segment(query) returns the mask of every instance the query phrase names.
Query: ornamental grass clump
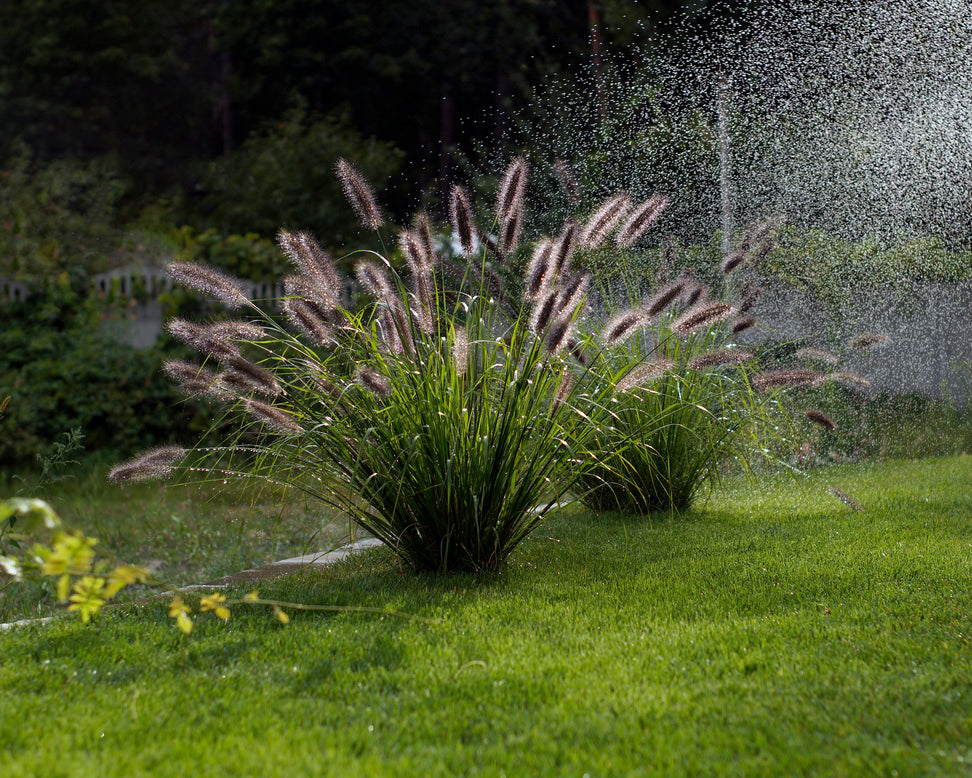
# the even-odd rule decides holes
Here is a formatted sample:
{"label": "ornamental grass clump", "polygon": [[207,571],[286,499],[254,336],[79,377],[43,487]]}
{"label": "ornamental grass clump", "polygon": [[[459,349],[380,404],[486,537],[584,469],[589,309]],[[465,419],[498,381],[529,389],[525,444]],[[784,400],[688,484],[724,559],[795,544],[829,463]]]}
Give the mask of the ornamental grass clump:
{"label": "ornamental grass clump", "polygon": [[665,311],[650,318],[642,308],[640,330],[619,344],[609,323],[602,334],[602,361],[595,367],[616,390],[609,406],[611,422],[598,425],[588,444],[591,458],[597,463],[581,476],[583,501],[593,509],[645,514],[657,511],[681,511],[688,508],[704,483],[718,479],[720,463],[732,456],[746,457],[766,418],[768,398],[756,394],[749,380],[753,352],[727,343],[725,328],[711,324],[699,330],[686,333],[679,330],[679,317]]}
{"label": "ornamental grass clump", "polygon": [[[201,473],[217,481],[233,477],[290,488],[345,513],[360,528],[383,541],[410,568],[432,571],[494,572],[574,483],[599,404],[582,365],[571,353],[586,281],[564,275],[576,227],[568,226],[554,249],[537,297],[511,303],[490,263],[504,263],[519,239],[528,167],[518,158],[502,177],[494,224],[499,240],[475,227],[467,193],[453,189],[452,220],[464,252],[483,245],[484,255],[460,262],[436,257],[427,219],[398,235],[397,247],[406,267],[400,275],[386,256],[363,252],[353,270],[370,303],[359,310],[343,303],[335,264],[307,233],[280,232],[279,243],[295,270],[285,281],[284,325],[235,293],[237,282],[200,265],[172,268],[184,282],[246,312],[247,320],[201,325],[179,322],[169,329],[203,354],[200,363],[172,362],[165,369],[190,395],[204,394],[224,404],[239,433],[223,445],[192,449],[183,458],[154,451],[115,469],[109,476],[118,480],[164,475],[173,471]],[[377,229],[385,223],[372,192],[352,167],[342,161],[338,169],[350,201],[365,225]]]}
{"label": "ornamental grass clump", "polygon": [[[582,500],[593,509],[645,514],[657,511],[681,511],[689,507],[703,485],[718,479],[722,462],[731,457],[748,463],[752,451],[767,451],[760,439],[771,431],[770,417],[776,404],[773,392],[759,393],[753,384],[757,354],[739,345],[736,336],[757,323],[746,314],[756,298],[755,292],[744,293],[736,303],[709,299],[709,291],[686,273],[672,281],[659,283],[650,297],[624,310],[608,314],[590,349],[599,355],[591,367],[598,380],[614,388],[608,420],[597,425],[589,439],[588,459],[594,463],[580,477]],[[615,241],[619,253],[617,265],[630,264],[626,250],[660,217],[667,200],[655,196],[633,210],[621,226]],[[766,255],[766,233],[752,246],[746,245],[721,267],[725,275]],[[612,227],[599,228],[620,198],[615,195],[596,210],[584,232],[604,238]],[[726,295],[732,296],[731,284],[726,283]],[[634,235],[635,225],[643,231]]]}

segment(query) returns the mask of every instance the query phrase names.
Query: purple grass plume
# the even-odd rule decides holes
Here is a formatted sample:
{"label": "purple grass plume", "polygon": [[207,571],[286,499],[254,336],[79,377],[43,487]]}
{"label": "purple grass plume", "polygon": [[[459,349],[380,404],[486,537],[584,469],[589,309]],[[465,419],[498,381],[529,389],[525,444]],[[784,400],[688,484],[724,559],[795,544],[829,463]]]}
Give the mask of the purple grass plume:
{"label": "purple grass plume", "polygon": [[830,365],[836,365],[840,361],[837,357],[823,350],[809,347],[805,347],[797,350],[794,355],[797,360],[813,362]]}
{"label": "purple grass plume", "polygon": [[214,358],[221,362],[227,361],[240,355],[240,347],[223,331],[178,318],[173,318],[167,322],[166,329],[172,336],[195,349],[201,353]]}
{"label": "purple grass plume", "polygon": [[474,224],[472,207],[470,198],[466,190],[458,185],[453,185],[450,195],[450,219],[454,233],[458,238],[464,254],[469,255],[474,250],[476,229]]}
{"label": "purple grass plume", "polygon": [[740,315],[745,314],[751,311],[759,297],[761,293],[761,289],[757,288],[753,288],[748,290],[743,296],[737,308]]}
{"label": "purple grass plume", "polygon": [[733,322],[730,327],[730,331],[734,334],[739,334],[753,328],[756,324],[756,319],[752,317],[742,317]]}
{"label": "purple grass plume", "polygon": [[468,337],[465,329],[457,327],[454,331],[453,341],[451,348],[451,356],[457,373],[460,377],[465,375],[468,369],[469,351]]}
{"label": "purple grass plume", "polygon": [[241,400],[246,411],[276,432],[284,434],[295,434],[303,432],[302,428],[290,413],[262,401],[247,397]]}
{"label": "purple grass plume", "polygon": [[566,273],[569,266],[570,258],[575,248],[580,230],[578,223],[572,219],[566,221],[558,238],[554,243],[551,259],[550,278],[552,284],[562,275]]}
{"label": "purple grass plume", "polygon": [[643,387],[661,378],[674,368],[674,362],[670,360],[658,360],[637,366],[615,384],[615,392],[623,393],[633,389]]}
{"label": "purple grass plume", "polygon": [[564,285],[561,291],[558,304],[558,314],[574,317],[584,302],[589,288],[593,280],[593,275],[589,272],[575,273]]}
{"label": "purple grass plume", "polygon": [[368,391],[380,397],[384,398],[391,395],[391,385],[389,381],[374,370],[366,366],[360,366],[356,374],[356,377],[360,385]]}
{"label": "purple grass plume", "polygon": [[283,311],[288,320],[297,330],[305,335],[318,345],[332,344],[336,342],[336,331],[346,325],[345,313],[340,308],[327,308],[322,306],[316,301],[298,297],[290,297],[283,300]]}
{"label": "purple grass plume", "polygon": [[431,267],[435,265],[437,261],[432,231],[432,227],[428,217],[423,211],[414,218],[412,231],[419,243],[419,246],[427,264]]}
{"label": "purple grass plume", "polygon": [[166,270],[168,276],[177,283],[216,299],[228,307],[234,309],[247,306],[255,307],[244,291],[242,281],[206,265],[189,262],[174,262],[167,265]]}
{"label": "purple grass plume", "polygon": [[241,357],[237,357],[229,362],[228,366],[218,377],[220,383],[232,391],[242,393],[256,392],[272,398],[283,393],[283,389],[276,377],[269,371],[256,365]]}
{"label": "purple grass plume", "polygon": [[522,206],[512,211],[507,220],[502,224],[501,229],[499,247],[501,254],[507,256],[513,253],[518,245],[523,219],[523,211]]}
{"label": "purple grass plume", "polygon": [[649,322],[649,317],[640,311],[628,310],[615,315],[606,325],[601,335],[606,345],[612,346],[622,343],[630,337]]}
{"label": "purple grass plume", "polygon": [[635,207],[619,230],[615,240],[619,248],[630,248],[658,219],[668,204],[668,198],[662,195],[655,195],[648,200]]}
{"label": "purple grass plume", "polygon": [[162,371],[167,377],[176,382],[180,391],[189,396],[209,396],[223,399],[223,395],[217,390],[217,375],[211,370],[200,365],[182,360],[169,359],[162,364]]}
{"label": "purple grass plume", "polygon": [[504,226],[521,211],[525,197],[527,182],[528,164],[525,158],[517,157],[508,166],[501,177],[497,193],[496,215],[501,226]]}
{"label": "purple grass plume", "polygon": [[804,412],[805,417],[810,421],[830,431],[833,431],[837,429],[837,425],[831,418],[821,411],[813,409],[809,409]]}
{"label": "purple grass plume", "polygon": [[309,233],[304,232],[292,233],[281,229],[277,236],[277,243],[289,260],[313,286],[314,290],[324,303],[335,305],[340,303],[342,295],[342,286],[332,261]]}
{"label": "purple grass plume", "polygon": [[336,172],[345,194],[349,202],[356,213],[362,225],[369,229],[376,230],[382,226],[384,219],[378,206],[372,189],[355,167],[342,158],[337,161]]}
{"label": "purple grass plume", "polygon": [[570,396],[575,384],[575,379],[573,373],[565,366],[562,372],[560,381],[551,404],[550,413],[551,419],[563,405]]}
{"label": "purple grass plume", "polygon": [[114,467],[107,475],[108,480],[116,483],[129,482],[136,482],[155,479],[163,479],[171,475],[175,467],[188,454],[187,450],[177,446],[165,446],[148,451],[133,459]]}
{"label": "purple grass plume", "polygon": [[538,335],[544,332],[556,310],[559,293],[556,289],[547,288],[545,292],[536,299],[532,306],[529,327],[532,332]]}
{"label": "purple grass plume", "polygon": [[699,356],[693,359],[689,362],[689,366],[695,370],[701,370],[725,366],[734,366],[742,364],[754,358],[753,353],[747,351],[736,349],[724,349]]}
{"label": "purple grass plume", "polygon": [[890,342],[890,337],[880,334],[872,334],[868,333],[857,336],[853,338],[849,341],[849,345],[852,349],[859,350],[866,350],[878,346],[884,345]]}
{"label": "purple grass plume", "polygon": [[557,355],[564,348],[571,338],[574,328],[575,320],[573,316],[561,314],[554,319],[547,329],[544,341],[544,345],[547,351],[553,355]]}
{"label": "purple grass plume", "polygon": [[581,232],[579,240],[582,245],[588,248],[596,248],[607,236],[611,231],[625,216],[630,205],[630,199],[626,193],[619,193],[603,202],[588,219]]}
{"label": "purple grass plume", "polygon": [[700,328],[718,323],[730,317],[734,312],[732,306],[726,303],[717,302],[712,304],[704,305],[688,310],[672,324],[672,330],[680,334],[686,335]]}
{"label": "purple grass plume", "polygon": [[554,248],[554,244],[548,237],[538,241],[535,245],[524,276],[526,296],[528,300],[535,300],[550,282],[550,272]]}
{"label": "purple grass plume", "polygon": [[746,254],[741,251],[736,251],[726,256],[723,260],[721,266],[722,274],[728,275],[743,266],[746,262],[748,258]]}
{"label": "purple grass plume", "polygon": [[861,390],[871,387],[871,382],[865,377],[855,373],[843,371],[832,373],[826,376],[826,380],[832,380],[850,389]]}
{"label": "purple grass plume", "polygon": [[359,261],[355,266],[355,274],[358,280],[374,299],[384,302],[390,306],[394,304],[398,299],[384,266],[372,259]]}
{"label": "purple grass plume", "polygon": [[780,369],[782,370],[769,371],[755,376],[752,381],[753,386],[759,391],[763,391],[775,388],[806,386],[817,384],[826,377],[814,371],[799,369]]}
{"label": "purple grass plume", "polygon": [[665,286],[656,292],[654,296],[650,299],[645,308],[645,313],[650,317],[654,317],[666,309],[682,292],[687,282],[685,279],[680,279]]}

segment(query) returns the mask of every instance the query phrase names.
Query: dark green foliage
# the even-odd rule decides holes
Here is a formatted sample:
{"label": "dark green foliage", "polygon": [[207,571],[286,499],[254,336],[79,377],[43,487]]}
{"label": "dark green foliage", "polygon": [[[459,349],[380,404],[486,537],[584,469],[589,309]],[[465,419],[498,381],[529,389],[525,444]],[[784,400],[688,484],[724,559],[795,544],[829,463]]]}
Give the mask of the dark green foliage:
{"label": "dark green foliage", "polygon": [[321,117],[309,115],[302,108],[290,112],[280,121],[253,135],[236,151],[212,163],[202,182],[208,193],[190,213],[191,222],[210,225],[225,233],[256,233],[266,238],[272,237],[282,225],[296,229],[312,229],[337,245],[350,241],[359,231],[353,216],[344,205],[340,185],[333,174],[338,157],[353,159],[366,177],[380,187],[400,168],[404,154],[389,143],[366,137],[352,127],[346,116]]}
{"label": "dark green foliage", "polygon": [[31,279],[49,277],[77,265],[91,273],[107,270],[111,252],[123,241],[123,231],[119,222],[119,206],[131,184],[119,170],[117,159],[109,156],[83,161],[65,158],[50,162],[40,161],[27,146],[20,145],[13,156],[0,162],[0,276]]}
{"label": "dark green foliage", "polygon": [[99,325],[108,311],[99,299],[87,296],[64,275],[60,283],[53,284],[24,303],[3,306],[4,327],[0,331],[0,396],[11,395],[5,418],[0,423],[0,463],[27,463],[50,448],[50,444],[69,430],[82,427],[88,450],[103,448],[128,451],[172,439],[203,407],[185,407],[180,396],[158,371],[163,354],[157,349],[136,351],[105,336]]}

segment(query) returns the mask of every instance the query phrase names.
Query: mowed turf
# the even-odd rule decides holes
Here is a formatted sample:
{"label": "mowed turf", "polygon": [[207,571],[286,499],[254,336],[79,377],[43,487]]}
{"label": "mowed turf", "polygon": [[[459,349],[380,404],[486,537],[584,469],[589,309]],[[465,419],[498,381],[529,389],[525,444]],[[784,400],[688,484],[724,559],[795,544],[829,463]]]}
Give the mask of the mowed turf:
{"label": "mowed turf", "polygon": [[[417,576],[400,570],[390,552],[376,549],[331,569],[261,586],[260,595],[301,602],[377,607],[422,619],[352,613],[299,613],[284,628],[266,608],[236,606],[228,623],[199,617],[189,638],[178,631],[162,605],[124,606],[85,628],[72,618],[0,634],[0,776],[327,775],[892,775],[972,774],[972,458],[954,458],[829,468],[798,479],[778,477],[755,486],[736,481],[683,517],[627,518],[568,509],[551,516],[495,578]],[[833,485],[865,508],[855,512],[827,491]]]}

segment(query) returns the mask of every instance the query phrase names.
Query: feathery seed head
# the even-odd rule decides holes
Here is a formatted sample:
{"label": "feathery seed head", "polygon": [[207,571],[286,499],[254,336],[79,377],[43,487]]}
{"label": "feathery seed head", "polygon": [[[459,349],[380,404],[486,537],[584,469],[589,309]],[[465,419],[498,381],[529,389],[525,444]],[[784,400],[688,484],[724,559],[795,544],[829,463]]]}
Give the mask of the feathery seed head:
{"label": "feathery seed head", "polygon": [[747,259],[747,255],[741,251],[737,251],[729,254],[722,261],[721,269],[723,274],[728,275],[743,265],[743,264]]}
{"label": "feathery seed head", "polygon": [[169,378],[177,383],[181,391],[190,396],[199,396],[203,395],[220,396],[215,388],[217,380],[216,373],[202,366],[187,361],[170,359],[165,361],[162,366],[162,372]]}
{"label": "feathery seed head", "polygon": [[242,393],[247,392],[256,392],[272,398],[282,393],[282,388],[276,377],[269,371],[256,365],[241,357],[237,357],[230,361],[229,365],[218,377],[220,382],[231,390]]}
{"label": "feathery seed head", "polygon": [[565,366],[562,372],[560,381],[552,402],[550,412],[551,419],[564,404],[569,396],[575,383],[575,379],[573,373]]}
{"label": "feathery seed head", "polygon": [[526,297],[531,300],[535,300],[540,293],[550,282],[550,269],[554,246],[550,239],[544,238],[536,243],[525,273],[525,285]]}
{"label": "feathery seed head", "polygon": [[687,311],[673,323],[672,329],[682,335],[688,334],[702,327],[711,325],[723,321],[731,316],[734,312],[732,306],[726,303],[715,303],[694,308]]}
{"label": "feathery seed head", "polygon": [[555,283],[558,278],[567,271],[569,261],[575,247],[580,228],[576,220],[570,219],[565,222],[560,235],[554,245],[551,257],[550,277],[550,283]]}
{"label": "feathery seed head", "polygon": [[610,347],[624,342],[640,328],[648,323],[649,319],[645,314],[634,310],[628,310],[614,316],[607,324],[602,335],[604,342]]}
{"label": "feathery seed head", "polygon": [[362,225],[369,229],[376,230],[385,222],[378,206],[372,189],[354,166],[342,158],[337,161],[336,171],[347,199],[358,216]]}
{"label": "feathery seed head", "polygon": [[745,317],[737,319],[730,327],[732,334],[738,334],[748,330],[755,326],[756,323],[756,319],[751,317]]}
{"label": "feathery seed head", "polygon": [[623,393],[650,383],[662,377],[674,367],[674,363],[670,360],[657,360],[639,366],[628,372],[629,373],[616,383],[615,388],[616,393]]}
{"label": "feathery seed head", "polygon": [[825,380],[832,380],[845,386],[852,389],[861,390],[870,387],[871,383],[868,379],[858,374],[849,372],[834,372],[825,377]]}
{"label": "feathery seed head", "polygon": [[415,219],[412,231],[419,243],[422,255],[430,266],[434,266],[436,262],[435,250],[431,224],[427,215],[422,211]]}
{"label": "feathery seed head", "polygon": [[316,302],[295,297],[284,300],[283,309],[285,314],[294,327],[311,339],[314,343],[322,345],[334,342],[334,326],[325,318],[332,315],[337,309],[328,310],[323,308]]}
{"label": "feathery seed head", "polygon": [[457,327],[454,331],[454,337],[451,350],[452,357],[458,376],[464,376],[468,367],[469,352],[468,347],[468,337],[465,329]]}
{"label": "feathery seed head", "polygon": [[375,300],[383,302],[391,306],[399,302],[384,267],[374,260],[362,260],[355,265],[355,274],[361,284],[371,295]]}
{"label": "feathery seed head", "polygon": [[805,417],[812,422],[831,431],[838,429],[836,424],[829,416],[818,410],[810,409],[805,411]]}
{"label": "feathery seed head", "polygon": [[692,283],[685,291],[683,295],[683,299],[686,306],[691,307],[705,301],[708,296],[708,291],[704,284],[698,283]]}
{"label": "feathery seed head", "polygon": [[603,202],[590,217],[584,226],[579,239],[581,244],[588,248],[594,248],[599,245],[624,216],[630,206],[630,199],[626,193],[619,193]]}
{"label": "feathery seed head", "polygon": [[414,274],[432,269],[433,263],[431,255],[427,250],[424,240],[417,231],[402,231],[399,235],[399,244],[404,254],[410,270]]}
{"label": "feathery seed head", "polygon": [[501,226],[500,245],[500,253],[507,256],[513,253],[518,245],[520,233],[522,225],[523,215],[522,206],[511,212],[507,221]]}
{"label": "feathery seed head", "polygon": [[526,191],[528,164],[524,157],[516,157],[505,170],[498,187],[496,213],[500,224],[505,226],[515,213],[521,210]]}
{"label": "feathery seed head", "polygon": [[621,248],[630,248],[658,219],[668,203],[667,197],[660,195],[655,195],[633,209],[619,231],[616,238],[617,245]]}
{"label": "feathery seed head", "polygon": [[167,265],[166,270],[168,276],[174,281],[194,290],[210,296],[218,300],[230,308],[238,308],[246,306],[255,307],[243,291],[243,282],[229,275],[203,264],[188,262],[174,262]]}
{"label": "feathery seed head", "polygon": [[183,319],[173,318],[167,324],[167,329],[172,336],[191,346],[200,352],[223,362],[240,355],[240,348],[225,332],[217,328],[217,325],[204,326]]}
{"label": "feathery seed head", "polygon": [[740,314],[744,314],[750,312],[761,294],[761,289],[757,288],[754,288],[747,291],[744,295],[737,309]]}
{"label": "feathery seed head", "polygon": [[645,310],[646,316],[653,317],[665,310],[682,292],[687,282],[686,279],[680,279],[665,286],[654,295],[646,306]]}
{"label": "feathery seed head", "polygon": [[284,434],[292,434],[304,432],[302,428],[290,413],[262,401],[247,397],[241,400],[246,411],[261,421],[276,432]]}
{"label": "feathery seed head", "polygon": [[563,159],[557,159],[554,164],[554,169],[563,190],[572,205],[577,205],[580,201],[580,191],[575,177],[569,165]]}
{"label": "feathery seed head", "polygon": [[701,370],[729,365],[738,365],[750,360],[754,355],[750,352],[737,349],[726,349],[713,352],[699,356],[689,362],[689,366],[695,370]]}
{"label": "feathery seed head", "polygon": [[798,369],[783,369],[765,372],[754,377],[752,383],[758,391],[764,391],[772,388],[805,386],[819,383],[825,377],[813,371]]}
{"label": "feathery seed head", "polygon": [[356,374],[356,377],[359,384],[368,391],[380,397],[388,397],[391,393],[391,385],[389,381],[374,370],[365,366],[360,366]]}
{"label": "feathery seed head", "polygon": [[572,317],[561,315],[554,319],[547,330],[544,340],[544,345],[547,351],[553,355],[557,355],[566,344],[570,338],[574,327],[574,321]]}
{"label": "feathery seed head", "polygon": [[583,348],[582,343],[575,338],[572,337],[568,339],[567,347],[571,354],[582,367],[586,367],[589,363],[588,357]]}
{"label": "feathery seed head", "polygon": [[531,314],[529,325],[531,331],[538,335],[542,333],[546,328],[555,310],[559,294],[557,290],[548,288],[545,292],[538,297],[533,304]]}
{"label": "feathery seed head", "polygon": [[794,355],[799,360],[816,362],[824,364],[834,365],[838,364],[839,359],[833,355],[825,351],[818,349],[806,347],[797,350]]}
{"label": "feathery seed head", "polygon": [[174,468],[188,453],[185,449],[175,446],[163,446],[149,451],[138,457],[116,466],[107,475],[108,480],[116,483],[127,482],[135,482],[153,479],[167,478],[171,474]]}
{"label": "feathery seed head", "polygon": [[450,195],[450,220],[454,231],[459,240],[464,254],[468,255],[473,252],[475,231],[472,206],[469,196],[465,189],[458,185],[453,185]]}
{"label": "feathery seed head", "polygon": [[864,350],[889,343],[890,339],[888,336],[879,334],[863,334],[853,338],[849,342],[850,347],[856,350]]}
{"label": "feathery seed head", "polygon": [[427,334],[434,333],[435,315],[435,305],[433,299],[433,277],[431,268],[426,268],[413,275],[412,280],[413,291],[416,303],[416,319],[421,330]]}
{"label": "feathery seed head", "polygon": [[593,275],[588,272],[574,274],[567,282],[560,293],[559,314],[573,317],[583,302],[592,281]]}
{"label": "feathery seed head", "polygon": [[330,257],[320,247],[311,235],[305,232],[291,233],[285,230],[279,230],[277,237],[278,244],[290,261],[304,276],[308,288],[313,289],[316,296],[320,297],[322,302],[332,305],[339,304],[342,293],[341,283]]}

